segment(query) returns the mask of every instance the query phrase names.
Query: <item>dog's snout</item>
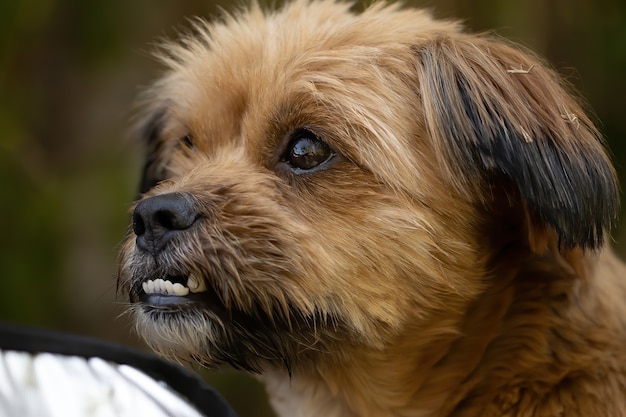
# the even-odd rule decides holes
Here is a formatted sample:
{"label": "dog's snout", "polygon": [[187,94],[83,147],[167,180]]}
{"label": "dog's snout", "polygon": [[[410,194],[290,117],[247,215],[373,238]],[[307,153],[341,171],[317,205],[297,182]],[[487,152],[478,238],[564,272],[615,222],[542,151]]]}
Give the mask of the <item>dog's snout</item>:
{"label": "dog's snout", "polygon": [[177,233],[191,227],[198,217],[197,213],[189,196],[183,193],[170,193],[147,198],[138,204],[133,214],[133,230],[137,237],[136,242],[138,247],[142,250],[155,254],[161,251],[172,237]]}

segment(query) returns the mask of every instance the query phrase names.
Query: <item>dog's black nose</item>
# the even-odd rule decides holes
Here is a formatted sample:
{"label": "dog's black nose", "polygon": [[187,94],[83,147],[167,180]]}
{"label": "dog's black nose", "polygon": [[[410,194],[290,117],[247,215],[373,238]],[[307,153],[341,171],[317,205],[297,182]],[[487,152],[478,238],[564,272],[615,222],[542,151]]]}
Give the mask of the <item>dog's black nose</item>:
{"label": "dog's black nose", "polygon": [[133,214],[133,230],[137,237],[136,244],[140,249],[155,255],[161,251],[172,237],[178,233],[191,227],[199,216],[194,209],[191,198],[185,193],[170,193],[147,198],[138,204]]}

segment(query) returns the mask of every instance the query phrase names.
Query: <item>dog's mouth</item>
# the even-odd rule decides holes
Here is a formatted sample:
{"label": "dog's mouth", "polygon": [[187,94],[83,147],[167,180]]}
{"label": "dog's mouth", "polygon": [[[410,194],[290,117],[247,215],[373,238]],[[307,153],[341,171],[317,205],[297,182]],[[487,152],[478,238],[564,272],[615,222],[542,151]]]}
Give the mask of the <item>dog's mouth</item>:
{"label": "dog's mouth", "polygon": [[205,303],[209,302],[214,305],[223,305],[218,295],[207,286],[204,279],[193,274],[187,275],[168,275],[163,278],[151,279],[147,279],[141,283],[141,287],[137,292],[139,301],[148,306],[164,308],[172,306],[201,302]]}

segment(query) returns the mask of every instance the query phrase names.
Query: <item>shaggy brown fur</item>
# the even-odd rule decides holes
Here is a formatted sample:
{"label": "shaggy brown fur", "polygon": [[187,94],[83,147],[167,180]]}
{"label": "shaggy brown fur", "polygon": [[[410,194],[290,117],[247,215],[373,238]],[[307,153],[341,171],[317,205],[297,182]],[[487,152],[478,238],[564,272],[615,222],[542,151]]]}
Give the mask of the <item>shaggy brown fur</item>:
{"label": "shaggy brown fur", "polygon": [[377,4],[358,15],[333,0],[297,0],[276,12],[264,12],[257,5],[213,23],[197,20],[194,33],[163,47],[160,55],[168,70],[143,97],[143,133],[149,150],[142,191],[121,256],[120,282],[129,292],[139,332],[153,348],[167,357],[214,366],[224,363],[261,374],[279,416],[626,416],[626,269],[603,243],[619,209],[615,174],[595,127],[553,71],[531,54],[494,36],[465,34],[457,23],[433,20],[427,12]]}

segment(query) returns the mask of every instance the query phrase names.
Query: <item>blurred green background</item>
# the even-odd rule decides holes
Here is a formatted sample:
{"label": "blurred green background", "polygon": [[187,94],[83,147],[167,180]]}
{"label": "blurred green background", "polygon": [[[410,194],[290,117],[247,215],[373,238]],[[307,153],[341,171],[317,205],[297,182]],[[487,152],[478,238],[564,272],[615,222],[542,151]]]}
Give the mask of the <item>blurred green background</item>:
{"label": "blurred green background", "polygon": [[[141,161],[139,146],[128,137],[130,111],[136,92],[158,74],[159,67],[149,54],[155,41],[164,36],[172,37],[190,15],[212,16],[220,6],[231,7],[227,1],[105,0],[0,0],[0,182],[2,199],[0,209],[0,272],[3,277],[3,289],[0,293],[0,320],[86,334],[141,347],[123,313],[125,299],[116,296],[115,282],[117,247],[127,229],[129,204],[135,195]],[[626,157],[626,3],[622,0],[534,0],[516,1],[494,0],[434,0],[408,2],[432,9],[437,17],[461,17],[472,30],[495,29],[498,33],[527,46],[546,57],[590,102],[612,149],[623,183]],[[270,415],[260,386],[251,379],[229,372],[207,374],[207,379],[226,395],[242,417]],[[622,227],[613,232],[619,252],[625,253],[624,234]]]}

